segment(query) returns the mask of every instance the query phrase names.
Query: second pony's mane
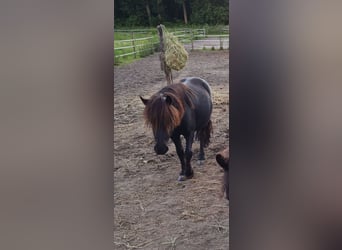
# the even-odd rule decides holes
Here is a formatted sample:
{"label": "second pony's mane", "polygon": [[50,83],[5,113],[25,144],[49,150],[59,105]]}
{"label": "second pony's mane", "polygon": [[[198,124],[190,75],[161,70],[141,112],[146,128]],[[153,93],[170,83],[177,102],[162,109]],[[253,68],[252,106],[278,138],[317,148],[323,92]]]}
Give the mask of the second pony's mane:
{"label": "second pony's mane", "polygon": [[179,126],[183,117],[185,110],[187,104],[190,108],[194,108],[193,102],[194,94],[192,90],[184,84],[180,83],[175,83],[177,84],[172,84],[165,87],[151,97],[145,107],[144,114],[146,125],[151,126],[154,131],[161,129],[165,131],[169,134],[173,131],[175,127]]}

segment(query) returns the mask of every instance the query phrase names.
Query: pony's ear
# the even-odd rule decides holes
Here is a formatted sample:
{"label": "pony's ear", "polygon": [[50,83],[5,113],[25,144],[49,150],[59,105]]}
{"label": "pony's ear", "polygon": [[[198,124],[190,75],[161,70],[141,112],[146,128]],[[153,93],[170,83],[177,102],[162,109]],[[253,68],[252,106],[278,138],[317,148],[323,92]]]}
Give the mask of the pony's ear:
{"label": "pony's ear", "polygon": [[165,102],[169,105],[173,104],[172,103],[172,100],[170,96],[165,96]]}
{"label": "pony's ear", "polygon": [[150,99],[145,99],[141,96],[139,96],[144,105],[148,105],[147,104],[149,100]]}
{"label": "pony's ear", "polygon": [[217,162],[220,166],[221,167],[225,170],[223,171],[228,171],[229,169],[229,159],[225,159],[222,155],[222,153],[221,155],[220,153],[216,155],[216,160]]}

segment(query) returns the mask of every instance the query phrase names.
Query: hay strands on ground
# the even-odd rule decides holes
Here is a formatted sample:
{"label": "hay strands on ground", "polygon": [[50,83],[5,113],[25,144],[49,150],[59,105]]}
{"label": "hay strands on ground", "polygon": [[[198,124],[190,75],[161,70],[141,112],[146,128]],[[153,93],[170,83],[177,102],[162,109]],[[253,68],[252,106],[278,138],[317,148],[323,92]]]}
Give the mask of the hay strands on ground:
{"label": "hay strands on ground", "polygon": [[114,240],[114,244],[117,245],[122,245],[126,247],[128,249],[138,249],[143,248],[149,245],[155,241],[161,238],[160,236],[159,238],[146,241],[141,243],[137,245],[130,245],[130,243],[128,242],[115,242]]}
{"label": "hay strands on ground", "polygon": [[163,242],[160,244],[165,245],[170,245],[170,246],[172,250],[176,249],[176,242],[179,237],[178,236],[176,237],[172,237],[168,240],[170,241]]}

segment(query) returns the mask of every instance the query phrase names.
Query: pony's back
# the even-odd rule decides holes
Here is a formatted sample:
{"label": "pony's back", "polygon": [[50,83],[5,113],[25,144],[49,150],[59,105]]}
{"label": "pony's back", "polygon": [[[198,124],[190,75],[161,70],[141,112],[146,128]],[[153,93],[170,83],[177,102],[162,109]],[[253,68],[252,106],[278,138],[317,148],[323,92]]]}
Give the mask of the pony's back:
{"label": "pony's back", "polygon": [[197,77],[188,77],[183,79],[179,82],[181,82],[186,85],[189,85],[196,86],[200,87],[204,89],[205,89],[208,93],[211,98],[211,92],[212,94],[211,88],[208,82],[201,78]]}

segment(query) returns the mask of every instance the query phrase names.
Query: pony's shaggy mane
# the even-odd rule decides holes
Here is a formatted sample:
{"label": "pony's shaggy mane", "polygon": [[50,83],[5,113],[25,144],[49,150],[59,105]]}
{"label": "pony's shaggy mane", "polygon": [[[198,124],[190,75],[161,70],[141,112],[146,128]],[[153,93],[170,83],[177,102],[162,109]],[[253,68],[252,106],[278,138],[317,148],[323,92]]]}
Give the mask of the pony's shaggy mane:
{"label": "pony's shaggy mane", "polygon": [[157,131],[159,129],[166,131],[169,135],[176,127],[180,125],[187,105],[191,108],[194,108],[193,101],[194,95],[191,89],[185,85],[181,83],[175,83],[177,84],[172,84],[165,87],[151,97],[147,103],[144,110],[145,124],[150,127],[152,127],[153,131]]}

